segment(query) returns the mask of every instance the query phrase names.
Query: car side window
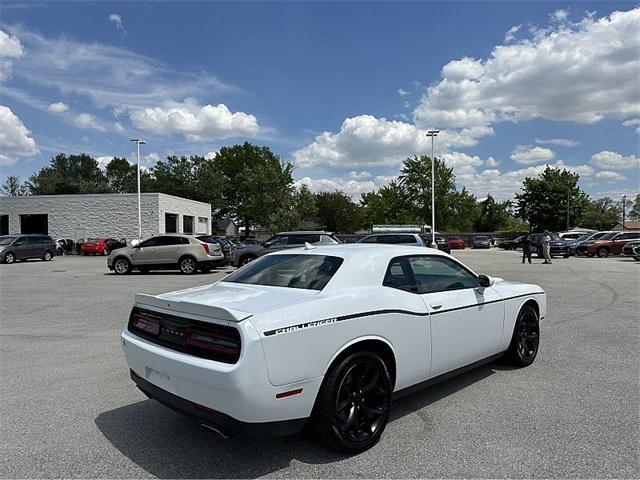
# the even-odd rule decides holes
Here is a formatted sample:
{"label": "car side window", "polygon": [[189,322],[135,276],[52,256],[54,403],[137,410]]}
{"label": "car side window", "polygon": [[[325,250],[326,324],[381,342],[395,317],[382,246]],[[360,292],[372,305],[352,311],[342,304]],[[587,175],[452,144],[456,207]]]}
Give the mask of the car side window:
{"label": "car side window", "polygon": [[183,242],[183,237],[165,236],[161,236],[163,237],[157,237],[156,240],[155,246],[173,246],[182,244],[187,242]]}
{"label": "car side window", "polygon": [[156,246],[157,243],[156,243],[159,237],[153,237],[142,242],[140,245],[141,248],[148,247]]}
{"label": "car side window", "polygon": [[276,236],[271,240],[270,241],[271,245],[269,246],[281,246],[286,245],[288,244],[289,236]]}
{"label": "car side window", "polygon": [[363,238],[360,242],[363,243],[378,243],[378,236],[374,235],[370,235]]}
{"label": "car side window", "polygon": [[478,281],[476,276],[456,262],[447,258],[438,256],[421,256],[417,257],[411,257],[408,259],[416,284],[418,293],[430,293],[444,291],[473,288],[478,287]]}
{"label": "car side window", "polygon": [[305,242],[312,243],[316,243],[320,241],[320,235],[292,235],[288,237],[287,245],[304,245]]}
{"label": "car side window", "polygon": [[394,288],[405,291],[416,293],[416,285],[412,274],[411,269],[406,257],[399,257],[391,260],[388,266],[383,282],[383,286]]}

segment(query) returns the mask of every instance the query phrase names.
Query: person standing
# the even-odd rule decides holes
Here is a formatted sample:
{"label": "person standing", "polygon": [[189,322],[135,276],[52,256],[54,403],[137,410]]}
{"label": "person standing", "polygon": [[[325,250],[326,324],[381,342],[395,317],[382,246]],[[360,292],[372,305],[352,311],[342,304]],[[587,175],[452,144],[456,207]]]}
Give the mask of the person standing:
{"label": "person standing", "polygon": [[545,230],[541,241],[542,241],[543,254],[544,258],[544,264],[550,264],[552,263],[550,253],[550,246],[551,238],[549,234],[548,230]]}
{"label": "person standing", "polygon": [[528,259],[528,263],[530,264],[532,263],[531,258],[531,239],[529,235],[525,235],[522,239],[521,241],[523,254],[522,255],[522,261],[523,265],[525,262],[525,258]]}

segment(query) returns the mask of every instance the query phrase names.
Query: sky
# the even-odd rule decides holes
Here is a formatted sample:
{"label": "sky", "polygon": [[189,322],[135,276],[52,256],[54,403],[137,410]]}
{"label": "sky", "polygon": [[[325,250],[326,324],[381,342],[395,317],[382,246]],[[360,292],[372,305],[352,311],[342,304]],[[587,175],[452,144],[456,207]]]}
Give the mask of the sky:
{"label": "sky", "polygon": [[305,2],[21,2],[0,0],[0,176],[16,175],[26,179],[59,153],[89,153],[103,165],[116,155],[136,161],[131,138],[143,138],[142,163],[147,168],[168,155],[214,155],[220,147],[246,141],[268,146],[284,160],[295,164],[294,179],[316,191],[341,189],[356,199],[396,178],[405,157],[431,153],[431,142],[424,134],[432,128],[442,131],[434,140],[435,154],[454,167],[458,188],[464,187],[482,199],[489,193],[499,199],[512,199],[525,177],[538,175],[547,165],[564,167],[580,174],[580,186],[594,198],[633,196],[640,190],[640,4],[629,2]]}

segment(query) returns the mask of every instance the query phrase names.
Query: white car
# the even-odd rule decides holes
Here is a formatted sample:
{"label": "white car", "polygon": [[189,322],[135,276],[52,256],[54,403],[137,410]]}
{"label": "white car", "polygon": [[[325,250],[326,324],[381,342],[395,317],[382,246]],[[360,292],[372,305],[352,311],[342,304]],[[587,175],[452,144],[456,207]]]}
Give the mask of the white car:
{"label": "white car", "polygon": [[199,423],[223,435],[265,437],[298,433],[310,420],[322,439],[341,451],[357,452],[371,447],[380,437],[389,418],[392,398],[504,355],[513,364],[522,368],[534,362],[539,345],[539,323],[546,313],[546,293],[541,287],[478,275],[449,254],[430,248],[373,244],[345,244],[302,248],[269,254],[241,268],[215,284],[154,296],[138,294],[122,342],[132,378],[145,395],[197,419]]}

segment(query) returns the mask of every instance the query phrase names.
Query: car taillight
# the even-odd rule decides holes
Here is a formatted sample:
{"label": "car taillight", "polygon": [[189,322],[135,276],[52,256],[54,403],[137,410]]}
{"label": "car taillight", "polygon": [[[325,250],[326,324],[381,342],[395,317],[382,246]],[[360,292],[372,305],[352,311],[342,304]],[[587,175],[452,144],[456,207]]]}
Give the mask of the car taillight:
{"label": "car taillight", "polygon": [[208,244],[204,243],[202,244],[204,249],[207,254],[209,254],[209,248]]}
{"label": "car taillight", "polygon": [[239,345],[236,339],[230,337],[226,337],[217,333],[201,328],[188,327],[185,336],[185,343],[186,345],[200,349],[213,351],[229,355],[239,355]]}
{"label": "car taillight", "polygon": [[144,332],[151,335],[158,336],[160,332],[160,322],[159,320],[138,314],[134,314],[131,324],[132,328],[139,331]]}

